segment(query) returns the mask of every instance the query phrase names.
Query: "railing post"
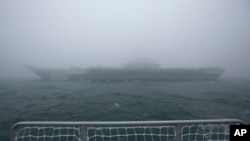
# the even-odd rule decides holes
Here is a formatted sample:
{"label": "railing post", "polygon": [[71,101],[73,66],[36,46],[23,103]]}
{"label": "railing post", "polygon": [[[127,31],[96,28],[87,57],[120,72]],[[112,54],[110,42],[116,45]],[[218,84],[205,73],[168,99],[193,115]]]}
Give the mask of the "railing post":
{"label": "railing post", "polygon": [[82,125],[81,128],[81,141],[87,141],[87,134],[85,125]]}
{"label": "railing post", "polygon": [[176,129],[176,141],[181,141],[181,124],[177,124]]}
{"label": "railing post", "polygon": [[18,126],[13,126],[11,127],[10,136],[10,141],[16,141],[16,138],[17,132],[15,131],[19,130],[20,127]]}

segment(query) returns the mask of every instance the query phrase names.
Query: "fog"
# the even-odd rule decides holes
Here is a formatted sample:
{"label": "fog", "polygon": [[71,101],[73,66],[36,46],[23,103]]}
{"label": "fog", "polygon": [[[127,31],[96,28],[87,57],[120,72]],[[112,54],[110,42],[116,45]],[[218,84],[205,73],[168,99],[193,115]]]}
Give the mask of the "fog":
{"label": "fog", "polygon": [[98,65],[112,67],[120,67],[132,59],[137,58],[148,58],[156,60],[163,68],[189,68],[212,67],[220,67],[225,69],[226,71],[223,77],[250,77],[250,4],[249,0],[141,0],[92,0],[88,1],[78,0],[69,1],[63,0],[42,0],[38,1],[28,0],[17,1],[5,0],[1,0],[0,5],[0,78],[9,77],[36,77],[33,73],[22,66],[27,65],[31,65],[55,68],[65,68],[73,66],[85,67],[89,67]]}

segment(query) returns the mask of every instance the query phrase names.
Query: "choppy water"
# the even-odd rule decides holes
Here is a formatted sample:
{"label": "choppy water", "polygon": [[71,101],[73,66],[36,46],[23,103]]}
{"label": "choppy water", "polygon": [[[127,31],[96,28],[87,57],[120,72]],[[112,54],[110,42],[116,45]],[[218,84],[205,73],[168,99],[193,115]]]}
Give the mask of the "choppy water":
{"label": "choppy water", "polygon": [[189,119],[205,119],[228,118],[236,118],[244,121],[250,123],[250,81],[209,81],[202,82],[198,81],[176,82],[143,82],[139,81],[123,82],[93,82],[71,81],[8,81],[0,82],[0,141],[5,141],[9,140],[9,135],[10,127],[15,123],[19,121],[102,121],[139,120],[166,120]]}

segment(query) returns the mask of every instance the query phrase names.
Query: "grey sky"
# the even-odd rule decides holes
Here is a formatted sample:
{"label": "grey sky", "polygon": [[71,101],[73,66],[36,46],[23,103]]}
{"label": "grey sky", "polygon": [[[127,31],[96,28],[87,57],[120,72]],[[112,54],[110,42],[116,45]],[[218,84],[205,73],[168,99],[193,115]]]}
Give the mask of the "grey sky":
{"label": "grey sky", "polygon": [[247,0],[104,0],[92,0],[88,1],[80,0],[42,0],[38,1],[28,0],[17,1],[11,0],[1,0],[0,5],[0,64],[1,66],[0,75],[19,75],[23,73],[30,73],[20,69],[22,65],[31,65],[53,67],[63,67],[78,66],[87,67],[96,65],[109,66],[119,66],[134,58],[144,56],[154,59],[163,67],[209,67],[218,66],[226,69],[228,75],[250,76],[250,2]]}

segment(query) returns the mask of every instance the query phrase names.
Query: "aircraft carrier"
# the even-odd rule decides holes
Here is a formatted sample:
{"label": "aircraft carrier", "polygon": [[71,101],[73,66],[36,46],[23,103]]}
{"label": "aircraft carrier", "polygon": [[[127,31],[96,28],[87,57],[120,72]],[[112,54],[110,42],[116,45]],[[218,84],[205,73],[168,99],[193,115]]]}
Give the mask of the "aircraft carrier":
{"label": "aircraft carrier", "polygon": [[224,72],[224,70],[220,68],[189,68],[191,69],[183,68],[172,68],[174,69],[159,68],[158,65],[152,64],[148,65],[140,65],[128,65],[122,68],[105,68],[101,67],[83,68],[71,67],[73,68],[59,69],[45,68],[30,66],[25,66],[30,70],[40,77],[41,79],[46,80],[91,80],[100,81],[125,80],[123,81],[130,80],[149,80],[170,81],[174,81],[197,80],[215,80],[219,78]]}

